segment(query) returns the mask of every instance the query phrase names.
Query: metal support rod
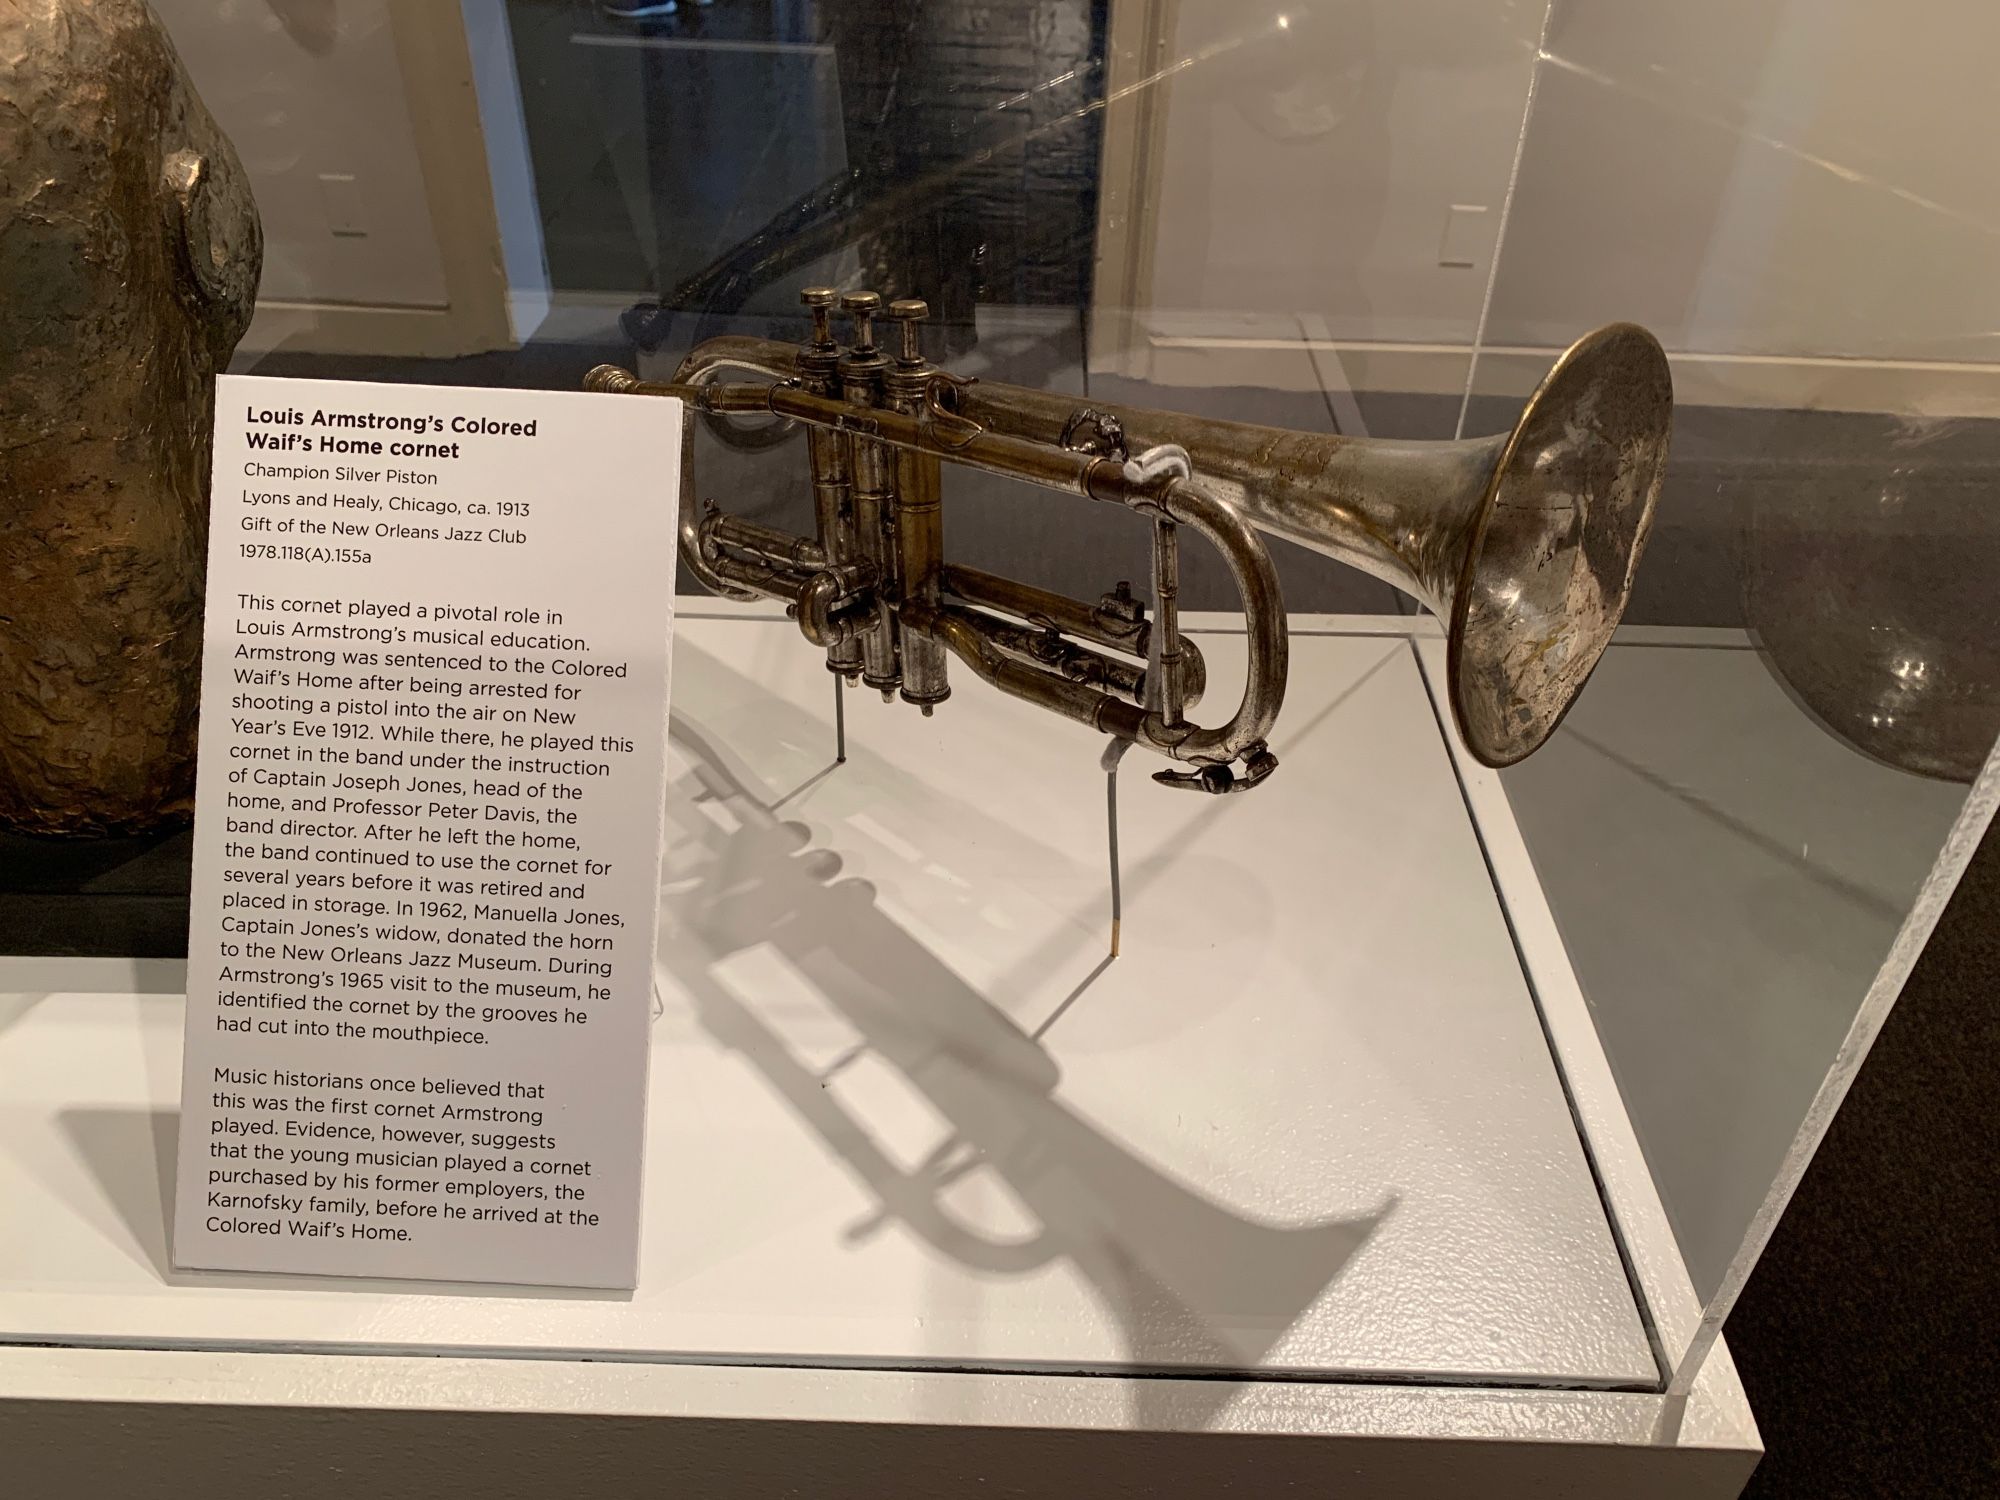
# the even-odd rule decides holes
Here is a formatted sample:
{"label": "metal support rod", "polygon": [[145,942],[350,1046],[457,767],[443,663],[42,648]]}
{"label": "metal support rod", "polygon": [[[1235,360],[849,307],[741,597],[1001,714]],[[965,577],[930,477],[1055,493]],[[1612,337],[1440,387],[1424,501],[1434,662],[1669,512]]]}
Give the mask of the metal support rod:
{"label": "metal support rod", "polygon": [[1107,744],[1099,762],[1106,774],[1107,826],[1111,924],[1110,929],[1109,958],[1120,956],[1122,932],[1122,897],[1118,821],[1117,771],[1124,755],[1132,746],[1132,741],[1114,738]]}
{"label": "metal support rod", "polygon": [[1110,957],[1117,958],[1121,950],[1122,904],[1118,831],[1117,769],[1115,764],[1107,774],[1107,823],[1111,918],[1109,951]]}
{"label": "metal support rod", "polygon": [[835,765],[844,764],[847,758],[846,745],[844,701],[845,677],[840,673],[835,671],[832,675],[835,704],[836,756]]}

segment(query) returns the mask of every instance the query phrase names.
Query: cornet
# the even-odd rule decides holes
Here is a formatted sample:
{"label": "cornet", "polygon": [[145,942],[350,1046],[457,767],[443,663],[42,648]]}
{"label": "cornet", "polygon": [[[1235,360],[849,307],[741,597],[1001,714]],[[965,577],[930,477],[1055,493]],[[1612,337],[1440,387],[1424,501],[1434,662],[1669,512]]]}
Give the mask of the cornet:
{"label": "cornet", "polygon": [[[925,303],[815,288],[803,293],[813,332],[804,345],[722,336],[696,346],[669,383],[646,382],[613,365],[591,371],[587,389],[682,398],[689,453],[696,415],[770,414],[805,427],[818,534],[810,539],[697,505],[693,465],[683,462],[678,536],[684,565],[708,588],[726,597],[780,599],[834,672],[931,711],[948,697],[950,656],[1000,690],[1189,767],[1155,774],[1166,785],[1220,793],[1255,787],[1277,767],[1267,744],[1286,689],[1288,635],[1280,585],[1260,531],[1287,538],[1390,582],[1447,622],[1447,694],[1459,735],[1482,764],[1516,763],[1545,742],[1581,689],[1621,619],[1661,485],[1673,400],[1666,356],[1650,332],[1624,323],[1587,334],[1560,357],[1509,434],[1457,442],[1390,441],[1322,435],[1088,402],[1071,396],[958,378],[926,361],[918,344]],[[1123,585],[1092,604],[944,561],[940,489],[948,461],[1133,510],[1152,522],[1152,613]],[[1243,696],[1228,721],[1208,728],[1187,717],[1205,687],[1205,663],[1178,625],[1179,536],[1184,527],[1210,541],[1228,565],[1242,602],[1249,659]],[[899,326],[895,353],[877,348],[872,323],[883,312]],[[843,349],[830,327],[835,302],[852,318],[852,341]],[[757,383],[719,383],[725,370],[766,377]]]}

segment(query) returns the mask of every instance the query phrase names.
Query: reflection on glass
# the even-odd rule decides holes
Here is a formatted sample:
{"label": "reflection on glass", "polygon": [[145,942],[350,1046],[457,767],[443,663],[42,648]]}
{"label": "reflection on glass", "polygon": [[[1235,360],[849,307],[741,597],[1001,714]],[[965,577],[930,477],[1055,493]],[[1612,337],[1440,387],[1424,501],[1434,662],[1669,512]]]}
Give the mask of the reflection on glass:
{"label": "reflection on glass", "polygon": [[1805,712],[1842,741],[1882,763],[1920,775],[1970,783],[2000,735],[2000,592],[1994,588],[2000,538],[1992,504],[2000,476],[2000,444],[1990,422],[1857,423],[1862,441],[1786,471],[1766,472],[1745,485],[1745,619],[1773,671]]}
{"label": "reflection on glass", "polygon": [[1477,402],[1516,399],[1524,351],[1613,306],[1658,328],[1674,356],[1677,433],[1658,521],[1625,630],[1550,750],[1509,775],[1509,794],[1700,1297],[1722,1307],[1742,1281],[1745,1245],[1776,1183],[1803,1167],[1794,1146],[1959,812],[2000,726],[1992,503],[2000,386],[1991,343],[2000,290],[1992,271],[2000,188],[1972,155],[1935,147],[1992,110],[1986,70],[1965,55],[2000,40],[1992,7],[1953,2],[1938,14],[1952,41],[1870,6],[1700,0],[1670,9],[1612,0],[1550,12],[1475,384]]}
{"label": "reflection on glass", "polygon": [[[981,301],[1080,307],[1087,293],[1104,71],[1105,7],[1082,0],[1010,5],[795,3],[553,9],[517,1],[512,7],[517,51],[533,59],[526,96],[530,136],[544,160],[575,151],[580,97],[602,125],[604,159],[553,218],[559,276],[598,288],[649,293],[625,325],[642,349],[695,342],[705,320],[751,311],[788,317],[799,280],[853,280],[926,296],[963,346]],[[697,320],[684,339],[673,330],[676,313]]]}

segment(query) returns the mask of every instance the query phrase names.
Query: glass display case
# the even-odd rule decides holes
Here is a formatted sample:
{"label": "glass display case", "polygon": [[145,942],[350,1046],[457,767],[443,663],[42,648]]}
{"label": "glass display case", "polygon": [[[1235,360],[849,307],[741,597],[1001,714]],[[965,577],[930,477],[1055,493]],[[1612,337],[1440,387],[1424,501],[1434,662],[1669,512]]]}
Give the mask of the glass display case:
{"label": "glass display case", "polygon": [[[996,1432],[1069,1433],[1116,1484],[1199,1471],[1229,1433],[1287,1474],[1353,1473],[1374,1494],[1476,1474],[1537,1493],[1558,1479],[1620,1493],[1736,1494],[1757,1456],[1755,1428],[1718,1331],[1993,810],[2000,708],[1990,495],[2000,454],[1989,247],[2000,202],[1976,152],[1935,149],[1979,115],[1998,19],[1954,2],[1950,34],[1853,5],[1434,0],[688,0],[154,1],[152,8],[240,163],[263,230],[256,312],[226,368],[259,375],[687,398],[685,470],[622,478],[682,517],[640,1280],[631,1294],[181,1272],[170,1247],[190,844],[185,797],[118,825],[0,831],[0,1155],[0,1397],[129,1400],[158,1372],[184,1371],[196,1402],[643,1413],[809,1425],[866,1474],[856,1426],[959,1432],[967,1466],[1009,1464]],[[44,626],[0,635],[0,688],[23,704],[61,651]],[[871,552],[869,438],[894,439],[929,441],[941,505],[887,447]],[[1187,722],[1246,729],[1206,760],[1183,753]],[[12,199],[6,241],[44,244],[47,226]],[[9,298],[47,274],[27,255],[0,260]],[[62,45],[40,20],[0,20],[30,50]]]}

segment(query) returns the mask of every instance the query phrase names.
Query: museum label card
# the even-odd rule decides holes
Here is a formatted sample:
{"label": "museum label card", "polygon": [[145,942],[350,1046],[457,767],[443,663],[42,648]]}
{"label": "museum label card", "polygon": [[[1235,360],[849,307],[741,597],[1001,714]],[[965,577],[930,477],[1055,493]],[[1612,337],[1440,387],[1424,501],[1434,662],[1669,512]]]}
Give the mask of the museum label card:
{"label": "museum label card", "polygon": [[612,396],[223,376],[217,395],[174,1262],[188,1268],[630,1288],[636,1279],[652,966],[656,930],[680,434],[679,403]]}

